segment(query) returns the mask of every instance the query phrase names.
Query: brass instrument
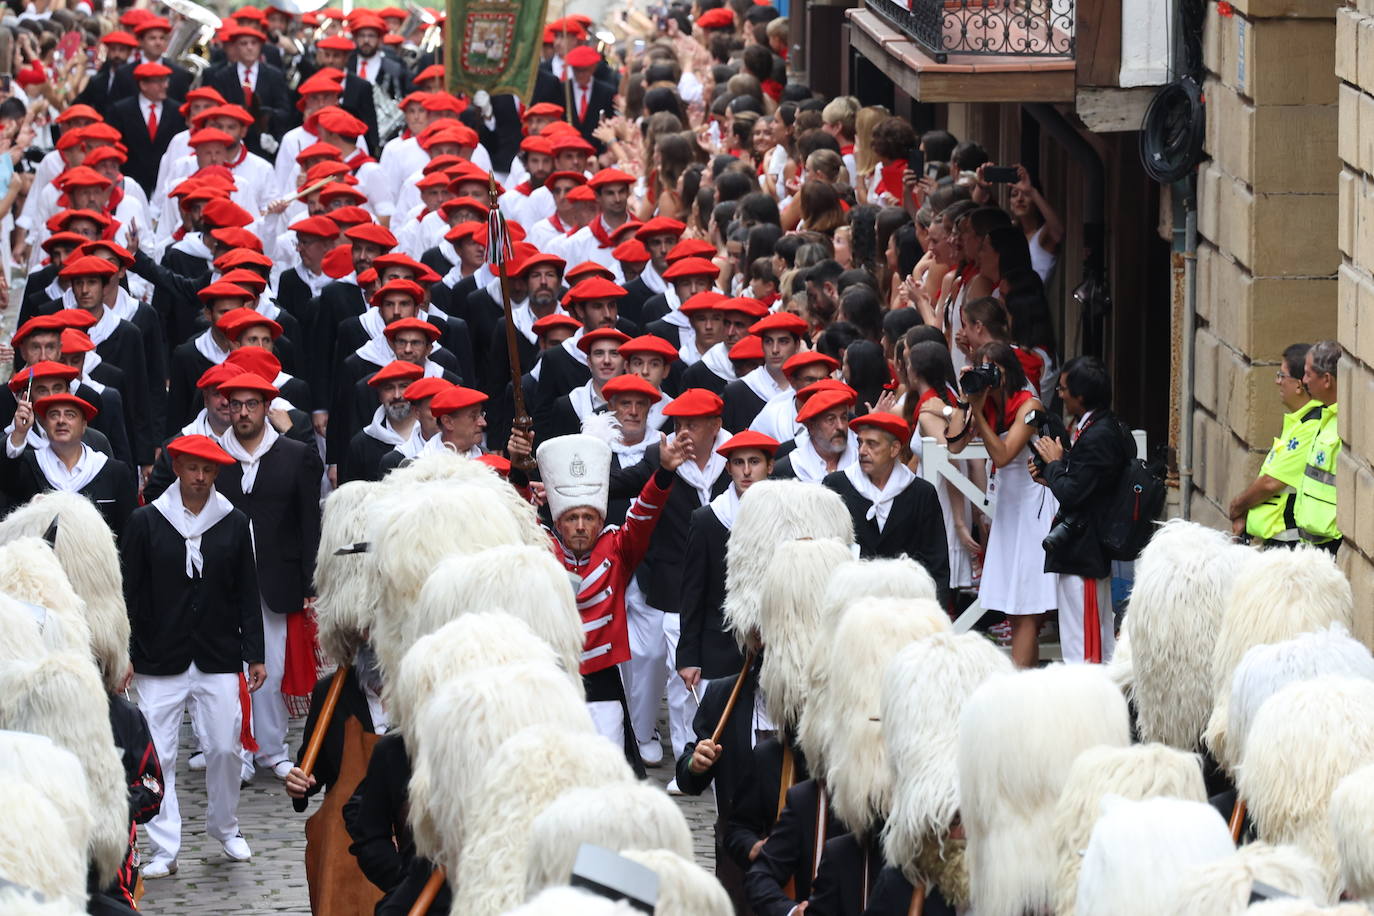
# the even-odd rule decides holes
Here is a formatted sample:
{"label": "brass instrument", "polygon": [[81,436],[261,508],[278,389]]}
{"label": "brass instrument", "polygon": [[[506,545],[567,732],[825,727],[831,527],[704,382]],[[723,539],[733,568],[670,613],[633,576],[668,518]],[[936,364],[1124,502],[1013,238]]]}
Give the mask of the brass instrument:
{"label": "brass instrument", "polygon": [[222,20],[210,10],[192,0],[164,0],[165,5],[176,14],[174,18],[165,56],[178,62],[192,72],[195,82],[199,82],[200,76],[209,65],[209,44],[214,35],[222,27]]}

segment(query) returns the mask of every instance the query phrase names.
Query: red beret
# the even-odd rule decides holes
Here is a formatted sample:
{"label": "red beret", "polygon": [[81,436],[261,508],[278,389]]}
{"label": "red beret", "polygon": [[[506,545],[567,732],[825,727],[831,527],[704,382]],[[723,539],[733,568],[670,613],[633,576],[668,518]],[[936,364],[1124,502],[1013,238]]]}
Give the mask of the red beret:
{"label": "red beret", "polygon": [[54,119],[55,123],[64,124],[76,119],[85,119],[93,121],[103,121],[102,116],[91,106],[84,104],[76,104],[65,109]]}
{"label": "red beret", "polygon": [[243,390],[257,391],[268,397],[276,397],[279,393],[277,388],[255,373],[243,372],[221,383],[220,389],[224,391]]}
{"label": "red beret", "polygon": [[228,199],[217,199],[206,202],[202,210],[202,219],[215,228],[223,228],[227,227],[242,228],[252,224],[254,220],[253,215],[239,205]]}
{"label": "red beret", "polygon": [[709,389],[693,388],[687,390],[664,407],[663,415],[673,417],[702,417],[719,416],[723,408],[723,400]]}
{"label": "red beret", "polygon": [[769,309],[764,303],[751,297],[736,297],[726,300],[721,306],[722,311],[741,313],[752,319],[757,320],[769,315]]}
{"label": "red beret", "polygon": [[143,18],[134,25],[134,32],[141,37],[144,32],[153,29],[159,29],[170,31],[171,27],[169,21],[164,18],[156,16],[149,16]]}
{"label": "red beret", "polygon": [[762,360],[764,356],[760,337],[752,335],[746,335],[733,345],[728,351],[728,355],[731,360],[746,361]]}
{"label": "red beret", "polygon": [[610,299],[617,299],[626,295],[626,290],[611,281],[599,276],[593,276],[576,283],[565,295],[565,301],[580,301]]}
{"label": "red beret", "polygon": [[526,109],[522,116],[522,120],[532,117],[549,117],[557,119],[561,119],[564,114],[564,110],[562,106],[552,103],[546,102],[542,102],[533,105]]}
{"label": "red beret", "polygon": [[51,315],[39,315],[25,321],[15,332],[11,340],[11,346],[17,346],[31,334],[45,332],[60,332],[64,326]]}
{"label": "red beret", "polygon": [[93,419],[97,413],[96,408],[88,402],[81,398],[69,393],[62,393],[47,396],[39,399],[34,405],[35,415],[44,416],[50,410],[57,407],[68,406],[74,407],[81,411],[87,422]]}
{"label": "red beret", "polygon": [[838,391],[843,392],[853,400],[857,402],[858,395],[856,390],[844,382],[833,378],[825,378],[804,387],[796,393],[796,397],[803,403],[818,393],[830,391]]}
{"label": "red beret", "polygon": [[62,309],[52,315],[52,319],[63,328],[75,328],[83,330],[88,329],[97,323],[98,319],[87,310],[78,308],[72,309]]}
{"label": "red beret", "polygon": [[809,350],[796,353],[783,363],[782,368],[785,375],[789,375],[815,363],[824,366],[828,372],[834,372],[840,368],[840,363],[832,357],[815,350]]}
{"label": "red beret", "polygon": [[424,370],[421,366],[407,362],[396,360],[388,364],[368,378],[367,384],[372,387],[377,387],[387,382],[404,380],[413,381],[424,376]]}
{"label": "red beret", "polygon": [[553,155],[553,146],[550,140],[541,136],[536,135],[524,138],[521,142],[520,146],[520,150],[524,152],[533,152],[551,156]]}
{"label": "red beret", "polygon": [[120,30],[109,33],[102,37],[101,42],[107,45],[120,45],[130,47],[137,47],[138,42],[134,36],[127,31]]}
{"label": "red beret", "polygon": [[[383,329],[384,336],[391,341],[397,334],[403,331],[417,331],[423,334],[432,342],[438,339],[441,335],[440,329],[432,323],[417,317],[412,317],[394,320]],[[391,281],[395,283],[404,283],[409,281]]]}
{"label": "red beret", "polygon": [[53,361],[41,361],[14,374],[9,383],[12,392],[20,392],[27,384],[31,376],[36,378],[55,377],[68,381],[76,379],[81,372],[77,368]]}
{"label": "red beret", "polygon": [[857,417],[850,421],[849,428],[856,431],[862,427],[872,427],[880,429],[892,435],[899,443],[904,445],[909,442],[911,435],[911,429],[904,419],[889,413],[881,412],[874,412]]}
{"label": "red beret", "polygon": [[679,358],[679,351],[663,338],[650,334],[645,334],[630,339],[623,342],[620,351],[622,356],[629,357],[634,355],[653,356],[658,356],[664,359],[668,364]]}
{"label": "red beret", "polygon": [[363,223],[347,229],[344,234],[347,238],[354,241],[374,244],[387,250],[391,250],[397,246],[397,241],[394,235],[386,228],[374,223]]}
{"label": "red beret", "polygon": [[106,278],[113,276],[117,273],[118,268],[106,259],[91,255],[68,258],[59,272],[59,276],[65,278],[81,276],[95,276]]}
{"label": "red beret", "polygon": [[404,396],[411,401],[416,401],[435,396],[442,392],[454,387],[453,383],[439,377],[427,377],[418,379],[406,389]]}
{"label": "red beret", "polygon": [[636,394],[648,397],[653,404],[661,398],[661,392],[654,386],[636,374],[623,374],[608,380],[603,387],[602,392],[603,397],[609,400],[614,396]]}
{"label": "red beret", "polygon": [[726,29],[733,28],[735,21],[733,13],[729,9],[722,7],[706,11],[696,19],[695,24],[704,29]]}
{"label": "red beret", "polygon": [[784,332],[800,337],[805,335],[809,327],[804,319],[790,312],[780,311],[770,314],[753,324],[749,329],[750,334],[761,335],[767,332]]}
{"label": "red beret", "polygon": [[681,239],[669,252],[666,259],[671,263],[690,257],[699,258],[707,258],[714,257],[719,253],[714,245],[704,240],[698,239]]}
{"label": "red beret", "polygon": [[601,328],[586,332],[578,339],[577,346],[585,353],[589,353],[594,344],[604,341],[613,341],[620,345],[631,339],[628,335],[614,328]]}
{"label": "red beret", "polygon": [[555,154],[570,150],[590,154],[595,152],[595,148],[578,133],[574,130],[564,131],[560,130],[557,135],[551,141]]}
{"label": "red beret", "polygon": [[552,172],[546,179],[546,187],[559,180],[570,180],[580,185],[585,184],[587,180],[586,176],[580,172],[568,170]]}
{"label": "red beret", "polygon": [[222,144],[227,145],[236,143],[233,137],[221,130],[213,128],[203,128],[192,132],[187,142],[193,148],[208,144]]}
{"label": "red beret", "polygon": [[511,268],[512,275],[518,275],[523,274],[532,269],[539,266],[550,266],[556,269],[562,275],[566,267],[566,261],[557,255],[536,250],[522,259]]}
{"label": "red beret", "polygon": [[566,63],[574,68],[583,67],[597,67],[603,58],[594,49],[583,44],[571,50],[566,57]]}
{"label": "red beret", "polygon": [[690,315],[694,313],[705,311],[723,311],[725,303],[729,301],[728,297],[713,290],[706,290],[690,297],[678,308],[682,313]]}
{"label": "red beret", "polygon": [[220,281],[243,287],[256,295],[261,295],[268,285],[267,279],[259,273],[247,268],[236,268],[228,271],[220,277]]}
{"label": "red beret", "polygon": [[230,271],[236,268],[251,266],[270,268],[274,266],[274,261],[263,253],[250,248],[235,248],[215,259],[212,266],[221,271]]}
{"label": "red beret", "polygon": [[751,430],[746,430],[731,437],[716,450],[721,456],[728,456],[732,451],[740,449],[756,449],[762,451],[767,455],[773,456],[780,445],[778,441],[762,433]]}
{"label": "red beret", "polygon": [[84,165],[79,165],[68,169],[58,175],[54,182],[61,189],[89,187],[103,188],[111,186],[113,181],[91,168]]}
{"label": "red beret", "polygon": [[702,276],[717,279],[721,270],[712,261],[698,257],[687,257],[679,260],[671,264],[662,274],[663,279],[670,280],[681,278]]}
{"label": "red beret", "polygon": [[489,398],[482,391],[455,385],[434,396],[430,404],[430,411],[435,417],[440,416],[485,402]]}
{"label": "red beret", "polygon": [[173,71],[168,67],[160,63],[146,62],[135,67],[133,73],[135,80],[153,79],[170,77]]}
{"label": "red beret", "polygon": [[443,80],[445,76],[445,69],[443,65],[437,64],[432,64],[421,70],[414,78],[413,82],[418,83],[423,83],[435,79]]}
{"label": "red beret", "polygon": [[475,460],[479,463],[489,466],[503,479],[508,477],[511,469],[511,464],[509,460],[493,453],[482,453]]}
{"label": "red beret", "polygon": [[595,193],[588,185],[581,185],[570,190],[567,195],[567,200],[578,202],[595,202]]}
{"label": "red beret", "polygon": [[94,255],[99,257],[99,252],[106,252],[114,256],[121,266],[127,267],[132,266],[135,259],[126,249],[111,240],[100,239],[85,242],[77,251],[78,256]]}
{"label": "red beret", "polygon": [[235,367],[230,365],[226,359],[226,362],[212,366],[201,375],[196,384],[197,389],[218,388],[222,382],[236,376],[238,372]]}
{"label": "red beret", "polygon": [[60,231],[54,233],[44,240],[41,245],[45,252],[51,254],[53,247],[68,246],[79,247],[89,240],[86,237],[74,232]]}
{"label": "red beret", "polygon": [[233,249],[246,249],[262,252],[262,242],[256,235],[241,227],[230,226],[230,227],[212,229],[209,234],[215,240]]}
{"label": "red beret", "polygon": [[614,277],[614,273],[604,265],[594,261],[584,261],[565,271],[564,279],[572,285],[591,277],[599,277],[611,281]]}
{"label": "red beret", "polygon": [[616,184],[626,184],[633,185],[637,179],[627,173],[616,168],[604,168],[594,174],[588,181],[588,185],[594,189],[598,190],[603,187]]}
{"label": "red beret", "polygon": [[60,350],[63,355],[90,352],[96,349],[95,343],[85,332],[74,328],[68,328],[61,331],[60,340]]}
{"label": "red beret", "polygon": [[647,263],[650,259],[650,254],[642,242],[635,238],[622,242],[612,250],[612,256],[621,263],[636,264]]}
{"label": "red beret", "polygon": [[843,390],[823,390],[808,398],[797,414],[796,421],[804,423],[827,411],[840,407],[854,404],[858,398]]}
{"label": "red beret", "polygon": [[225,103],[213,107],[201,113],[202,118],[220,117],[234,119],[247,126],[251,126],[254,122],[254,118],[243,106],[230,103]]}
{"label": "red beret", "polygon": [[429,269],[424,265],[403,252],[393,251],[373,258],[372,267],[382,270],[393,267],[400,267],[411,271],[418,276],[423,274]]}
{"label": "red beret", "polygon": [[252,291],[236,284],[221,280],[204,287],[198,291],[197,295],[201,302],[207,304],[215,299],[232,298],[237,298],[245,300],[256,300],[256,296]]}
{"label": "red beret", "polygon": [[239,26],[225,31],[224,35],[224,39],[230,41],[234,41],[240,38],[247,37],[253,38],[261,42],[265,42],[268,38],[264,33],[257,29],[246,26]]}
{"label": "red beret", "polygon": [[250,308],[238,308],[227,313],[218,320],[216,324],[219,330],[229,339],[237,342],[242,335],[248,328],[261,325],[267,327],[274,341],[282,335],[282,325]]}
{"label": "red beret", "polygon": [[320,203],[326,205],[337,200],[344,200],[355,205],[367,202],[367,196],[361,191],[343,182],[332,182],[323,187],[319,193]]}
{"label": "red beret", "polygon": [[56,214],[47,221],[46,225],[49,230],[54,231],[66,230],[71,223],[79,219],[93,221],[103,230],[108,229],[111,224],[110,218],[104,214],[90,210],[82,209],[80,210],[65,210]]}
{"label": "red beret", "polygon": [[247,372],[265,379],[276,379],[282,370],[281,363],[271,351],[258,347],[242,347],[229,354],[223,365],[230,369],[230,373],[225,377],[225,381],[234,378],[238,373]]}
{"label": "red beret", "polygon": [[421,286],[413,281],[398,278],[385,283],[374,292],[370,300],[373,305],[379,305],[387,296],[396,295],[406,295],[418,304],[424,299],[425,291]]}
{"label": "red beret", "polygon": [[532,325],[532,329],[538,336],[558,328],[564,328],[574,332],[583,325],[569,315],[560,313],[552,313],[536,320]]}
{"label": "red beret", "polygon": [[351,52],[355,50],[356,46],[353,41],[344,36],[336,35],[323,38],[316,42],[316,47],[336,51]]}
{"label": "red beret", "polygon": [[666,234],[681,236],[687,226],[680,221],[665,217],[654,217],[640,226],[635,237],[642,240],[650,236]]}
{"label": "red beret", "polygon": [[329,106],[316,113],[316,121],[321,128],[347,138],[355,138],[366,133],[367,125],[362,121],[337,106]]}
{"label": "red beret", "polygon": [[339,226],[326,216],[316,216],[299,220],[287,227],[298,234],[315,236],[328,239],[336,238],[339,233]]}
{"label": "red beret", "polygon": [[236,459],[231,456],[214,440],[206,436],[197,434],[178,437],[167,444],[167,450],[174,457],[183,457],[200,459],[223,465],[233,465]]}

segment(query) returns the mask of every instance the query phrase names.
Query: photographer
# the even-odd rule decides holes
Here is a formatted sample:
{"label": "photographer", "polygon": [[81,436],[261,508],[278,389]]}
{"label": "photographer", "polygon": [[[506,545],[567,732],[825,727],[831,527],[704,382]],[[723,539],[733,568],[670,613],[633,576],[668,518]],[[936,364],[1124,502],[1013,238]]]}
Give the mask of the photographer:
{"label": "photographer", "polygon": [[1097,357],[1082,356],[1065,363],[1056,388],[1073,422],[1068,450],[1059,438],[1040,437],[1032,447],[1044,463],[1042,470],[1032,459],[1029,468],[1032,478],[1052,491],[1061,508],[1045,545],[1045,571],[1058,574],[1058,602],[1061,646],[1065,663],[1109,661],[1114,647],[1114,624],[1110,588],[1111,563],[1099,541],[1098,526],[1104,504],[1133,449],[1121,425],[1111,410],[1111,381],[1104,364]]}
{"label": "photographer", "polygon": [[[991,342],[973,352],[975,365],[962,374],[960,383],[969,405],[970,419],[991,460],[988,494],[996,499],[996,511],[988,538],[979,596],[984,608],[1005,613],[1011,626],[1013,662],[1019,667],[1034,667],[1038,661],[1038,635],[1043,616],[1056,606],[1055,578],[1044,565],[1041,543],[1050,529],[1057,505],[1051,495],[1036,487],[1027,471],[1031,438],[1037,430],[1026,420],[1032,412],[1043,412],[1043,406],[1030,388],[1015,351],[1005,343]],[[951,453],[961,452],[968,440],[962,436],[948,444]]]}

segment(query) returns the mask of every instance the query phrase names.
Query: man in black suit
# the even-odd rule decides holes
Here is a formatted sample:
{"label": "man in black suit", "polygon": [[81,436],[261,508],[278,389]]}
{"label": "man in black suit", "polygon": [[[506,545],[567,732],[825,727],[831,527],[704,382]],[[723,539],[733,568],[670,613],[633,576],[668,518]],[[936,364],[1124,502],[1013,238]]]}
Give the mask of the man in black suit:
{"label": "man in black suit", "polygon": [[283,135],[295,114],[285,76],[281,70],[261,59],[265,35],[253,28],[239,27],[225,37],[234,42],[237,60],[206,74],[206,83],[220,92],[228,104],[240,105],[249,111],[255,120],[244,140],[251,152],[271,160]]}
{"label": "man in black suit", "polygon": [[138,90],[133,72],[136,67],[144,63],[159,63],[172,69],[167,96],[179,102],[184,100],[194,80],[191,72],[173,60],[164,57],[170,36],[170,25],[166,19],[159,17],[151,17],[142,21],[135,29],[139,46],[132,60],[119,69],[107,95],[107,101],[114,101],[134,95]]}
{"label": "man in black suit", "polygon": [[791,391],[791,385],[784,372],[783,365],[800,350],[802,340],[808,329],[807,321],[785,310],[768,315],[752,325],[749,332],[759,338],[764,352],[764,364],[727,384],[722,394],[725,405],[723,420],[727,430],[741,430],[749,428],[764,406],[772,400]]}
{"label": "man in black suit", "polygon": [[106,110],[106,121],[120,132],[122,141],[129,150],[128,159],[124,166],[125,174],[136,181],[147,195],[151,195],[156,182],[158,167],[174,136],[187,127],[175,103],[168,99],[170,81],[173,71],[163,64],[146,63],[134,68],[133,74],[138,92],[113,103]]}
{"label": "man in black suit", "polygon": [[380,146],[375,102],[371,82],[358,77],[355,68],[350,70],[349,59],[356,49],[355,43],[340,34],[323,38],[315,44],[314,58],[315,68],[301,68],[304,75],[326,68],[332,68],[343,74],[344,92],[338,105],[368,125],[367,140],[369,152],[380,159]]}
{"label": "man in black suit", "polygon": [[910,429],[902,418],[887,413],[871,413],[854,418],[849,425],[858,439],[858,460],[844,470],[827,474],[822,483],[840,494],[854,522],[857,543],[862,558],[908,556],[920,563],[933,578],[941,604],[948,606],[949,588],[948,548],[942,513],[934,487],[911,472],[900,460],[901,449],[910,438]]}
{"label": "man in black suit", "polygon": [[[692,457],[675,470],[682,482],[671,490],[639,572],[642,595],[631,594],[627,602],[632,638],[632,658],[624,670],[628,705],[643,759],[650,766],[662,758],[662,750],[655,731],[658,703],[664,692],[664,674],[676,668],[664,664],[675,659],[679,637],[685,549],[691,513],[727,491],[732,482],[720,449],[729,436],[720,427],[721,399],[706,390],[688,390],[664,407],[664,416],[674,418],[677,438],[692,442]],[[693,738],[690,724],[697,708],[683,679],[672,674],[667,678],[670,742],[675,757]],[[660,449],[657,443],[650,445],[638,465],[611,474],[611,498],[633,497],[659,467]],[[636,645],[635,632],[642,634]]]}
{"label": "man in black suit", "polygon": [[[1087,355],[1066,362],[1056,387],[1067,411],[1075,420],[1069,445],[1043,436],[1033,441],[1033,447],[1046,464],[1042,471],[1031,465],[1031,476],[1050,489],[1060,504],[1054,524],[1073,519],[1067,535],[1046,552],[1044,571],[1058,573],[1059,621],[1065,661],[1109,661],[1115,643],[1110,589],[1111,561],[1101,546],[1099,527],[1116,481],[1135,449],[1127,431],[1110,409],[1112,394],[1110,377],[1102,361]],[[1088,611],[1091,594],[1098,618],[1099,658],[1089,659],[1084,647],[1092,615]]]}
{"label": "man in black suit", "polygon": [[750,907],[757,916],[788,916],[801,901],[807,901],[811,894],[817,861],[816,850],[818,837],[828,841],[848,833],[848,829],[834,814],[817,780],[807,779],[787,789],[785,805],[747,872],[745,883]]}
{"label": "man in black suit", "polygon": [[213,486],[221,467],[235,462],[211,438],[195,435],[181,437],[168,444],[178,481],[150,504],[133,511],[120,544],[124,594],[132,625],[130,654],[138,688],[139,706],[147,720],[164,776],[164,796],[160,811],[146,826],[153,856],[142,870],[147,879],[174,874],[181,838],[181,820],[175,792],[176,758],[182,721],[188,707],[205,756],[207,793],[206,832],[222,843],[227,855],[240,862],[252,856],[238,829],[237,811],[241,782],[239,684],[246,664],[249,691],[256,691],[266,680],[258,587],[249,520]]}
{"label": "man in black suit", "polygon": [[224,471],[220,484],[225,496],[252,521],[266,662],[268,671],[267,689],[253,699],[253,732],[258,745],[256,760],[283,780],[293,763],[286,741],[288,715],[280,687],[285,664],[288,615],[303,613],[305,599],[314,594],[313,569],[320,533],[319,489],[323,466],[316,448],[279,434],[266,418],[277,389],[256,375],[245,373],[224,382],[219,388],[228,397],[232,427],[220,439],[221,446],[237,460]]}
{"label": "man in black suit", "polygon": [[[541,357],[536,402],[531,408],[537,430],[550,427],[554,402],[588,380],[592,377],[587,364],[587,356],[577,345],[584,333],[606,327],[616,327],[618,323],[618,301],[624,294],[623,288],[599,276],[592,276],[574,285],[564,296],[564,303],[569,313],[582,324],[582,328],[558,347],[546,350]],[[632,328],[625,333],[634,333]]]}
{"label": "man in black suit", "polygon": [[563,104],[568,105],[567,96],[571,98],[570,120],[584,138],[595,147],[598,155],[606,148],[601,141],[593,136],[593,132],[603,116],[609,117],[615,114],[613,101],[619,87],[595,78],[598,65],[603,62],[601,57],[593,48],[584,45],[573,49],[567,56],[567,62],[572,70],[572,78],[565,84]]}
{"label": "man in black suit", "polygon": [[352,30],[352,37],[357,49],[349,58],[346,71],[355,74],[361,79],[380,88],[393,99],[398,100],[409,92],[410,81],[404,65],[386,55],[382,49],[382,37],[388,30],[379,16],[359,15]]}
{"label": "man in black suit", "polygon": [[113,31],[100,38],[105,51],[105,57],[97,71],[89,79],[86,86],[77,97],[76,101],[90,106],[101,112],[109,112],[107,104],[118,72],[129,60],[138,43],[134,36],[124,31]]}

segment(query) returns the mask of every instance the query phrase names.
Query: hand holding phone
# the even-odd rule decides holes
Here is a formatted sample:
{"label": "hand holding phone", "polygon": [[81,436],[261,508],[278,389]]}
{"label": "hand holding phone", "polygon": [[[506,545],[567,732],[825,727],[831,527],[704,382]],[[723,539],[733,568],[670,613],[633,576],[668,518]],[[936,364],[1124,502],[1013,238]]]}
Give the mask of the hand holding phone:
{"label": "hand holding phone", "polygon": [[910,148],[907,156],[908,170],[918,176],[923,174],[925,165],[924,154],[918,145]]}
{"label": "hand holding phone", "polygon": [[987,183],[1015,183],[1020,179],[1017,170],[1014,166],[989,166],[982,168],[982,180]]}

